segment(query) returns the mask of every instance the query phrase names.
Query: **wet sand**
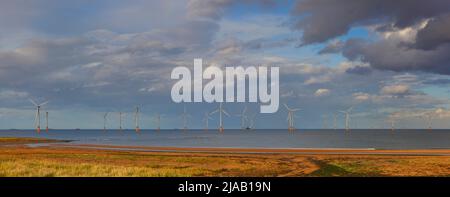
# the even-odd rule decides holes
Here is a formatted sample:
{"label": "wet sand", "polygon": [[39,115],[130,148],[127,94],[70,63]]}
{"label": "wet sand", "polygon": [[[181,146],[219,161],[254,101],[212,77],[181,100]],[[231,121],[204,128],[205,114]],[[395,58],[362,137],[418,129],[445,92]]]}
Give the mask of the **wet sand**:
{"label": "wet sand", "polygon": [[186,152],[209,153],[213,153],[256,154],[294,154],[327,155],[396,155],[437,156],[450,156],[450,149],[424,149],[402,150],[389,150],[365,149],[331,148],[315,149],[303,148],[247,148],[225,147],[212,148],[210,147],[161,147],[139,146],[127,146],[105,145],[79,144],[66,144],[56,143],[49,146],[60,147],[93,149],[106,150],[117,150],[145,152]]}

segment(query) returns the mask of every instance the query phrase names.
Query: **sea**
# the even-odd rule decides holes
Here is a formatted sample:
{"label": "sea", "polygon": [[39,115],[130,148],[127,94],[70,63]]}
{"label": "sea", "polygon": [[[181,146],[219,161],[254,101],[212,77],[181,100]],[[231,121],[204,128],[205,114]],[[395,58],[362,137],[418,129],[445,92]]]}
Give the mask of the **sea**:
{"label": "sea", "polygon": [[222,147],[226,148],[230,147],[235,148],[304,148],[319,149],[323,148],[364,149],[450,149],[450,130],[412,130],[404,129],[395,131],[379,129],[359,129],[350,131],[329,129],[299,129],[290,133],[287,129],[226,130],[222,133],[212,129],[207,131],[203,130],[141,130],[139,134],[132,130],[105,130],[86,129],[78,130],[59,130],[55,129],[48,132],[42,131],[40,134],[33,130],[0,130],[0,137],[23,137],[44,138],[64,140],[71,140],[71,144],[115,145],[130,146],[143,146],[182,147]]}

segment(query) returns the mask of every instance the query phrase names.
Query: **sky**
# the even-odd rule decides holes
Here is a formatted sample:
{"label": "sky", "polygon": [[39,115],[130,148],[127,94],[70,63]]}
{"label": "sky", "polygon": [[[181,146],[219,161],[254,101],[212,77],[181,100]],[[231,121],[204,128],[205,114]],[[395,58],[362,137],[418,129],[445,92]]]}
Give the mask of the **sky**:
{"label": "sky", "polygon": [[[43,110],[49,111],[50,128],[103,128],[103,113],[108,112],[108,128],[118,128],[119,111],[125,112],[125,128],[133,128],[133,111],[135,106],[141,106],[141,128],[155,128],[155,114],[162,114],[161,127],[170,129],[182,127],[181,114],[185,106],[190,115],[188,128],[203,128],[203,115],[216,109],[218,103],[174,103],[170,97],[171,86],[177,81],[169,79],[172,69],[178,66],[193,67],[193,58],[202,58],[205,66],[280,66],[280,103],[303,109],[296,113],[295,124],[296,128],[322,128],[332,126],[334,113],[337,115],[337,127],[344,127],[344,116],[336,112],[354,106],[350,124],[352,128],[389,128],[389,120],[395,120],[398,128],[427,128],[426,116],[433,117],[433,128],[446,128],[450,127],[449,92],[450,78],[450,2],[438,0],[401,0],[393,1],[371,0],[327,0],[275,1],[269,0],[149,1],[139,0],[121,1],[117,0],[103,1],[18,0],[14,1],[0,1],[0,129],[29,129],[33,127],[35,113],[30,98],[39,102],[50,100]],[[247,105],[250,115],[255,117],[255,128],[287,128],[287,112],[281,104],[277,114],[259,114],[259,104],[226,103],[224,107],[233,116],[224,118],[225,128],[240,128],[240,118],[236,116]],[[209,127],[216,127],[219,118],[214,115]]]}

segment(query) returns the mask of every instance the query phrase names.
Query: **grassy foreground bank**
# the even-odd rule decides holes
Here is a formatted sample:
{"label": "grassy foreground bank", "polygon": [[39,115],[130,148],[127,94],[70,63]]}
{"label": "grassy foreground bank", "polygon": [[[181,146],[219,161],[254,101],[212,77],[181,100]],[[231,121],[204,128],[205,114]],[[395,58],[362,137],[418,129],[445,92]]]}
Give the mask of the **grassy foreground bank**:
{"label": "grassy foreground bank", "polygon": [[75,148],[59,147],[55,146],[30,148],[20,144],[4,146],[0,139],[0,176],[109,176],[249,176],[450,176],[450,156],[410,156],[388,155],[319,155],[310,154],[306,155],[298,154],[248,154],[226,153],[197,153],[175,152],[150,152],[128,151],[102,150]]}

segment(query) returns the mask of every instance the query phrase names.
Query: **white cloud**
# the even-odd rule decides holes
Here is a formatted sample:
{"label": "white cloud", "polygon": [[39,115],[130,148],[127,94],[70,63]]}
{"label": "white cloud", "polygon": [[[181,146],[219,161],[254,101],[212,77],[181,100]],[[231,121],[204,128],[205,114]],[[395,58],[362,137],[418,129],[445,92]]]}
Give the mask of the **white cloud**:
{"label": "white cloud", "polygon": [[413,109],[403,110],[397,111],[390,113],[389,118],[398,119],[402,119],[404,120],[417,118],[415,119],[425,119],[430,117],[433,119],[441,119],[450,118],[450,111],[449,109],[441,108],[437,108],[433,109]]}
{"label": "white cloud", "polygon": [[[412,26],[410,26],[403,28],[396,28],[390,31],[386,31],[380,33],[384,39],[389,39],[400,40],[404,42],[414,42],[418,31],[422,29],[428,24],[429,20],[430,19],[426,19]],[[379,26],[376,25],[370,28],[373,32],[378,32],[374,30]]]}
{"label": "white cloud", "polygon": [[370,94],[361,92],[357,92],[359,93],[354,93],[353,96],[354,99],[358,101],[366,101],[370,99]]}
{"label": "white cloud", "polygon": [[318,84],[325,83],[331,81],[331,76],[329,75],[324,75],[320,76],[315,77],[317,76],[315,76],[311,77],[304,82],[305,85]]}
{"label": "white cloud", "polygon": [[389,85],[382,87],[381,92],[382,94],[389,95],[405,95],[410,93],[410,87],[407,85],[403,84],[399,84],[397,85]]}
{"label": "white cloud", "polygon": [[314,96],[319,97],[326,96],[330,94],[330,90],[329,89],[321,88],[319,89],[317,89],[314,94]]}

